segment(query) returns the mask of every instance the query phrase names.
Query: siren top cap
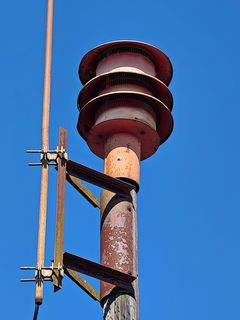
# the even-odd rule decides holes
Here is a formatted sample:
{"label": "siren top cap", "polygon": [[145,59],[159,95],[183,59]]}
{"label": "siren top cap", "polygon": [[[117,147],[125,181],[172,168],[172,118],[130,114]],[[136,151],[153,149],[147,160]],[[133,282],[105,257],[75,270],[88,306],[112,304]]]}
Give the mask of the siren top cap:
{"label": "siren top cap", "polygon": [[142,42],[135,41],[129,40],[121,40],[119,41],[114,41],[106,43],[96,47],[88,52],[83,58],[80,63],[79,70],[79,77],[83,85],[96,76],[96,71],[97,65],[100,60],[101,56],[111,50],[116,49],[116,52],[122,48],[128,48],[134,50],[138,49],[139,53],[143,54],[149,58],[153,64],[155,68],[156,74],[155,76],[165,84],[168,86],[172,78],[173,70],[172,65],[169,59],[162,51],[155,47],[146,43]]}

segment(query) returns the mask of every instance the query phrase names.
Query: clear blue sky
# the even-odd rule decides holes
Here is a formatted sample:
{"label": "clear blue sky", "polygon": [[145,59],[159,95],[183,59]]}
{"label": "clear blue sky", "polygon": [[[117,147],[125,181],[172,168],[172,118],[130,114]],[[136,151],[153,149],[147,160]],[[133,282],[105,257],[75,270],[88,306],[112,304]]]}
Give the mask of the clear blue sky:
{"label": "clear blue sky", "polygon": [[[173,112],[175,125],[173,134],[154,156],[141,163],[141,189],[139,193],[139,239],[140,307],[141,319],[186,320],[240,320],[240,201],[239,190],[240,172],[239,129],[240,51],[239,36],[240,22],[239,17],[240,5],[238,0],[166,1],[155,0],[143,1],[96,1],[58,0],[55,5],[51,113],[51,147],[55,148],[57,141],[57,132],[59,125],[67,128],[69,135],[69,153],[71,158],[102,171],[102,160],[93,155],[76,131],[77,115],[76,99],[81,86],[77,74],[79,61],[88,50],[106,41],[121,39],[131,39],[148,42],[160,48],[172,59],[174,75],[170,88],[174,96],[175,103]],[[39,148],[41,144],[41,124],[46,1],[19,0],[5,1],[1,0],[0,7],[1,48],[0,52],[1,74],[1,161],[2,165],[1,202],[1,284],[0,319],[31,319],[34,306],[34,284],[19,284],[19,279],[30,274],[19,271],[19,266],[36,264],[36,253],[40,168],[28,168],[26,162],[37,160],[35,156],[26,155],[24,151],[29,148]],[[96,261],[99,259],[99,214],[68,185],[66,209],[66,231],[65,250]],[[101,319],[101,308],[68,279],[64,279],[64,289],[53,295],[51,283],[45,285],[44,303],[40,310],[39,319]],[[50,178],[46,264],[50,264],[53,254],[53,241],[55,217],[55,173],[53,168]],[[98,282],[90,280],[97,286]]]}

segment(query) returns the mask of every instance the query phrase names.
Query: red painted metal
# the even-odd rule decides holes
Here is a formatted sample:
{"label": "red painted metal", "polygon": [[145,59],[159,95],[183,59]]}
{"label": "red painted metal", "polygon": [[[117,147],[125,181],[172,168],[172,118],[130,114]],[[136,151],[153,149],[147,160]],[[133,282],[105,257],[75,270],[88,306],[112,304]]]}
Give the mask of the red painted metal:
{"label": "red painted metal", "polygon": [[141,145],[140,141],[137,137],[130,134],[122,133],[118,133],[110,136],[107,140],[105,144],[105,151],[104,172],[111,176],[123,179],[124,180],[129,181],[129,180],[139,186],[140,170],[140,161]]}
{"label": "red painted metal", "polygon": [[[133,243],[132,238],[133,226],[134,222],[132,213],[131,215],[132,206],[130,202],[103,189],[101,199],[101,264],[131,275],[135,274],[133,267]],[[111,292],[114,288],[113,284],[101,281],[101,300],[104,300]]]}
{"label": "red painted metal", "polygon": [[[173,127],[173,119],[171,113],[173,105],[173,98],[167,87],[172,77],[172,65],[167,56],[158,49],[148,44],[134,41],[124,40],[104,44],[95,48],[86,54],[79,65],[79,76],[84,86],[78,97],[78,106],[80,113],[77,128],[80,134],[87,142],[90,148],[95,154],[104,159],[104,173],[110,176],[121,179],[135,185],[136,190],[132,190],[130,194],[120,195],[106,190],[102,191],[100,207],[101,211],[101,264],[125,273],[133,275],[138,273],[136,191],[139,187],[140,179],[140,161],[150,157],[171,134]],[[101,280],[101,302],[104,309],[104,319],[138,319],[138,283],[137,279],[133,283],[134,293],[124,292],[120,288]]]}
{"label": "red painted metal", "polygon": [[[131,197],[120,197],[109,191],[103,190],[101,196],[101,264],[108,266],[129,274],[137,274],[137,265],[136,260],[134,235],[136,222],[134,213],[135,209]],[[140,141],[134,136],[130,134],[120,133],[111,136],[106,142],[105,147],[105,153],[104,170],[105,174],[116,176],[126,180],[130,180],[138,185],[140,176]],[[110,284],[105,282],[101,282],[101,300],[103,301],[115,287]]]}
{"label": "red painted metal", "polygon": [[78,105],[80,113],[78,124],[78,130],[81,135],[87,142],[91,150],[100,157],[104,158],[105,141],[112,135],[120,132],[132,134],[138,138],[141,144],[141,160],[145,159],[152,155],[164,141],[168,138],[172,131],[173,127],[173,122],[171,114],[173,103],[172,96],[166,85],[171,80],[172,74],[172,67],[170,62],[166,55],[156,48],[145,43],[133,41],[121,41],[104,44],[94,49],[84,56],[79,68],[80,77],[83,83],[89,81],[82,90],[78,99]]}
{"label": "red painted metal", "polygon": [[78,99],[78,107],[80,112],[84,105],[90,101],[93,97],[98,96],[102,94],[113,92],[124,91],[132,91],[149,94],[162,101],[171,111],[173,106],[173,98],[171,93],[166,85],[162,82],[156,78],[148,75],[142,74],[140,75],[132,72],[128,72],[124,71],[124,72],[105,73],[95,77],[88,82],[83,88],[80,92]]}
{"label": "red painted metal", "polygon": [[146,56],[153,62],[156,72],[155,76],[168,86],[172,78],[172,74],[173,72],[171,63],[168,57],[161,51],[157,48],[153,46],[143,42],[134,41],[130,40],[122,40],[120,41],[115,41],[106,43],[96,47],[87,53],[83,58],[80,64],[79,69],[79,76],[82,83],[85,84],[91,79],[96,76],[96,65],[99,60],[103,59],[106,55],[110,54],[115,51],[120,51],[118,50],[120,47],[123,52],[124,48],[128,51],[142,52],[142,56]]}
{"label": "red painted metal", "polygon": [[[77,127],[80,134],[87,142],[91,150],[97,155],[102,158],[104,158],[104,146],[106,138],[111,135],[120,132],[130,133],[137,136],[141,141],[141,160],[148,158],[150,156],[158,149],[159,145],[166,141],[173,129],[173,121],[170,110],[159,100],[150,95],[134,92],[123,91],[115,93],[115,92],[102,95],[94,98],[83,107],[80,113]],[[120,105],[125,107],[137,107],[139,111],[146,110],[145,114],[149,115],[154,112],[156,119],[155,128],[149,123],[147,117],[141,118],[136,117],[134,113],[130,113],[128,118],[116,113],[116,116],[110,121],[106,119],[100,123],[96,123],[96,116],[98,112],[102,107],[111,109]]]}
{"label": "red painted metal", "polygon": [[128,52],[127,48],[129,47],[125,46],[126,51],[120,51],[115,53],[109,54],[106,51],[106,55],[98,63],[96,69],[96,76],[105,73],[113,72],[130,71],[138,73],[145,73],[152,76],[155,76],[156,72],[154,63],[152,62],[150,58],[142,54],[142,53],[139,49],[139,52]]}

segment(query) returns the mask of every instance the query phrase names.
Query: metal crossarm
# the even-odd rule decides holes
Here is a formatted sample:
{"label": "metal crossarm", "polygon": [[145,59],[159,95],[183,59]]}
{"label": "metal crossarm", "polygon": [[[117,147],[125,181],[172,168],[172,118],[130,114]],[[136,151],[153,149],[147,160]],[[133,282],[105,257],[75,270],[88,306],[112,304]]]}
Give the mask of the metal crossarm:
{"label": "metal crossarm", "polygon": [[129,195],[130,191],[136,188],[135,186],[127,182],[117,179],[88,167],[78,163],[68,159],[67,164],[67,173],[73,176],[86,181],[104,189],[108,190],[121,195]]}
{"label": "metal crossarm", "polygon": [[63,255],[63,259],[64,267],[87,275],[98,279],[103,281],[108,282],[124,289],[132,291],[132,283],[137,277],[126,273],[124,273],[119,271],[105,266],[88,260],[72,254],[65,252]]}

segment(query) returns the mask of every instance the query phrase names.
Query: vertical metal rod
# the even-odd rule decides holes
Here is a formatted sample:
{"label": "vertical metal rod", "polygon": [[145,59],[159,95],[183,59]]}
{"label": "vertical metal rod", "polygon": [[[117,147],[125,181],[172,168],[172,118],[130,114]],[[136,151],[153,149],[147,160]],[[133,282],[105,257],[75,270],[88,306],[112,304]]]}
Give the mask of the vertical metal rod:
{"label": "vertical metal rod", "polygon": [[[57,197],[56,220],[55,240],[54,261],[54,267],[56,268],[61,266],[62,268],[63,264],[64,228],[64,216],[65,198],[66,176],[66,161],[63,156],[62,158],[58,158],[58,168]],[[58,146],[60,150],[62,149],[66,150],[67,132],[64,128],[60,128],[59,133],[59,144]],[[62,278],[59,271],[55,269],[53,278],[54,290],[55,291],[62,288]]]}
{"label": "vertical metal rod", "polygon": [[[51,71],[52,57],[52,42],[53,20],[53,16],[54,0],[48,0],[47,7],[46,39],[45,57],[44,78],[43,108],[42,117],[42,151],[47,152],[49,148],[49,124],[50,102]],[[48,184],[48,165],[46,164],[42,166],[40,196],[39,218],[38,235],[37,262],[37,267],[40,268],[44,266],[45,252],[46,225],[47,202]],[[35,301],[38,305],[42,304],[43,294],[43,283],[39,281],[36,285],[36,290]]]}
{"label": "vertical metal rod", "polygon": [[[126,273],[132,274],[137,277],[133,284],[133,291],[128,291],[121,289],[101,280],[101,303],[103,307],[103,320],[138,320],[138,259],[137,236],[137,214],[136,191],[132,190],[130,196],[120,196],[103,189],[101,196],[101,264],[106,265],[110,267]],[[131,180],[132,182],[138,183],[139,179],[140,143],[137,138],[127,134],[120,134],[110,137],[105,144],[105,173]],[[132,176],[136,179],[132,181]]]}

